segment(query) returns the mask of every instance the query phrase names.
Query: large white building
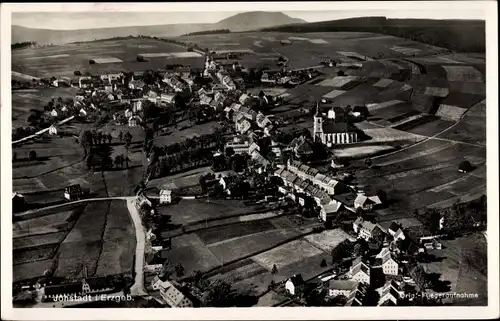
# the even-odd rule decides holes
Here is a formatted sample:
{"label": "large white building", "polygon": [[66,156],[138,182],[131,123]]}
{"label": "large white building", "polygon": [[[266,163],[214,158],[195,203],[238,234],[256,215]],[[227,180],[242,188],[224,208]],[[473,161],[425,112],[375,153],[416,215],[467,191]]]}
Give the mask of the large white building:
{"label": "large white building", "polygon": [[347,123],[341,122],[335,122],[335,113],[332,109],[325,118],[319,110],[319,106],[317,104],[315,116],[314,114],[313,137],[314,141],[319,141],[329,147],[336,145],[341,145],[354,143],[358,141],[358,134],[356,128],[355,128]]}

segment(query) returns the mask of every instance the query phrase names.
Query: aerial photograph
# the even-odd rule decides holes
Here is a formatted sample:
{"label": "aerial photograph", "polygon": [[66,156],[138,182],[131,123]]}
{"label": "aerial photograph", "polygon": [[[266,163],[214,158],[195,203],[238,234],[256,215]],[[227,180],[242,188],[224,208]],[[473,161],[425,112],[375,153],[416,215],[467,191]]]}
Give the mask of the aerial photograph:
{"label": "aerial photograph", "polygon": [[434,16],[424,12],[400,16],[378,11],[288,11],[285,5],[281,11],[118,12],[13,12],[11,17],[12,195],[12,303],[15,308],[124,308],[478,306],[488,306],[486,150],[486,22],[482,17]]}

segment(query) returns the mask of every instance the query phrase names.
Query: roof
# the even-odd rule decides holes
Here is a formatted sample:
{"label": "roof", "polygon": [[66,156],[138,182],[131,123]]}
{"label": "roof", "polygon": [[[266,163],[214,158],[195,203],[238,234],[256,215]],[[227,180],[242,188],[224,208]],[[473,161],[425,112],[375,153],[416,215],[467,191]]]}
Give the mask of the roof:
{"label": "roof", "polygon": [[338,212],[341,208],[342,207],[342,203],[335,201],[333,203],[329,204],[323,206],[324,211],[327,213],[334,213]]}
{"label": "roof", "polygon": [[171,190],[167,189],[162,189],[159,194],[160,195],[169,195],[173,192]]}
{"label": "roof", "polygon": [[355,275],[361,272],[365,273],[366,275],[370,276],[370,269],[365,263],[361,262],[360,261],[357,265],[353,265],[351,268],[351,275]]}
{"label": "roof", "polygon": [[45,295],[49,296],[50,295],[60,295],[67,294],[80,293],[83,291],[82,284],[83,283],[77,282],[73,283],[68,283],[64,284],[54,285],[45,286]]}
{"label": "roof", "polygon": [[364,221],[362,224],[362,228],[371,232],[372,231],[376,228],[378,227],[380,230],[380,226],[379,228],[378,224],[374,224],[368,221]]}
{"label": "roof", "polygon": [[305,282],[303,278],[302,274],[297,274],[293,276],[290,279],[295,286],[304,284]]}
{"label": "roof", "polygon": [[83,192],[81,186],[79,184],[76,184],[68,186],[65,188],[65,192],[69,193],[70,194],[78,194]]}
{"label": "roof", "polygon": [[114,287],[113,285],[108,278],[104,277],[93,277],[85,279],[85,281],[89,286],[92,290],[99,290],[112,288]]}
{"label": "roof", "polygon": [[389,230],[391,230],[395,232],[400,228],[400,225],[397,223],[396,222],[392,222],[390,226],[389,225]]}
{"label": "roof", "polygon": [[323,125],[323,132],[326,133],[351,133],[356,132],[356,129],[347,123],[337,122],[325,122]]}
{"label": "roof", "polygon": [[328,285],[329,289],[334,290],[346,290],[351,291],[355,289],[356,289],[360,282],[348,280],[338,280],[330,279]]}
{"label": "roof", "polygon": [[184,299],[189,301],[191,300],[187,299],[185,295],[176,288],[173,284],[168,281],[164,281],[160,283],[160,287],[164,289],[164,291],[166,298],[168,304],[177,307]]}

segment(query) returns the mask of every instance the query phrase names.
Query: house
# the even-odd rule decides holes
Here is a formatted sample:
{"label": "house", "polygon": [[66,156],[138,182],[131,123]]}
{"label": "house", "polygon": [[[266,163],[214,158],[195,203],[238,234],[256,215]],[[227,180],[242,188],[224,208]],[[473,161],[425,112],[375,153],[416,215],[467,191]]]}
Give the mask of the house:
{"label": "house", "polygon": [[95,294],[102,293],[111,292],[114,290],[114,286],[108,278],[104,277],[92,277],[88,278],[84,278],[82,281],[82,292],[85,294]]}
{"label": "house", "polygon": [[264,128],[268,126],[272,125],[272,123],[270,119],[268,117],[263,114],[259,112],[257,115],[256,120],[257,126],[261,127],[259,128]]}
{"label": "house", "polygon": [[398,269],[399,267],[397,262],[393,259],[390,251],[389,248],[385,247],[376,255],[376,261],[375,266],[377,267],[381,267],[385,275],[398,275],[399,270]]}
{"label": "house", "polygon": [[51,125],[48,130],[49,135],[57,135],[57,128],[53,125]]}
{"label": "house", "polygon": [[165,260],[160,257],[159,255],[151,253],[147,253],[145,256],[144,272],[148,273],[152,273],[159,274],[162,270],[163,264]]}
{"label": "house", "polygon": [[129,80],[128,88],[133,90],[138,89],[143,89],[145,85],[145,83],[141,80],[131,80],[130,82]]}
{"label": "house", "polygon": [[307,158],[312,156],[314,152],[314,150],[311,142],[304,136],[300,136],[300,137],[293,139],[291,143],[289,144],[287,149],[292,150],[297,158]]}
{"label": "house", "polygon": [[249,150],[250,146],[250,144],[246,141],[242,143],[229,143],[225,145],[225,150],[227,151],[228,147],[229,148],[233,149],[234,153],[237,154],[250,154]]}
{"label": "house", "polygon": [[358,234],[361,226],[364,220],[360,217],[356,217],[358,218],[353,222],[353,231],[357,234]]}
{"label": "house", "polygon": [[142,122],[142,118],[137,115],[133,115],[128,119],[128,123],[129,127],[134,127],[139,126]]}
{"label": "house", "polygon": [[328,204],[321,206],[320,213],[320,219],[325,222],[328,220],[334,219],[342,208],[343,204],[340,202],[333,200],[332,201],[332,202]]}
{"label": "house", "polygon": [[137,112],[142,110],[142,100],[138,99],[135,99],[131,101],[132,106],[132,110],[133,112]]}
{"label": "house", "polygon": [[161,281],[160,279],[156,279],[153,288],[155,289],[159,289],[161,297],[170,307],[175,308],[180,308],[193,307],[193,303],[169,281]]}
{"label": "house", "polygon": [[79,184],[75,184],[73,185],[67,186],[64,191],[64,198],[70,201],[74,201],[80,199],[83,195],[83,191],[80,185]]}
{"label": "house", "polygon": [[224,176],[219,179],[219,183],[222,187],[224,190],[228,190],[232,183],[233,184],[235,182],[236,178],[236,176]]}
{"label": "house", "polygon": [[150,89],[143,95],[143,99],[144,98],[148,100],[153,103],[157,103],[157,101],[159,97],[158,93],[155,91]]}
{"label": "house", "polygon": [[359,226],[358,238],[362,238],[366,240],[367,241],[373,238],[377,238],[382,236],[384,233],[383,229],[377,224],[374,224],[368,221],[363,221]]}
{"label": "house", "polygon": [[378,302],[378,306],[387,305],[397,306],[399,303],[404,294],[404,292],[400,290],[400,286],[396,281],[392,280],[387,282],[386,282],[382,288],[379,293],[380,294],[380,298]]}
{"label": "house", "polygon": [[124,113],[125,117],[128,118],[132,117],[133,115],[133,114],[132,110],[128,109],[126,109]]}
{"label": "house", "polygon": [[162,189],[159,194],[160,198],[160,204],[170,204],[172,201],[172,191],[168,189]]}
{"label": "house", "polygon": [[305,282],[301,274],[297,274],[289,278],[285,283],[285,289],[292,295],[293,295],[297,294],[300,289],[304,287],[305,283]]}
{"label": "house", "polygon": [[163,93],[161,93],[160,98],[160,99],[162,102],[171,104],[174,103],[175,99],[175,94]]}
{"label": "house", "polygon": [[362,306],[363,304],[364,299],[367,293],[367,285],[363,283],[359,283],[357,287],[353,290],[347,298],[347,303],[343,306]]}
{"label": "house", "polygon": [[227,89],[228,90],[235,90],[236,88],[234,82],[229,75],[227,75],[223,77],[221,82]]}
{"label": "house", "polygon": [[394,222],[392,222],[388,230],[388,233],[393,237],[393,241],[396,242],[398,240],[404,240],[406,237],[403,230],[400,225]]}
{"label": "house", "polygon": [[22,211],[25,209],[27,204],[25,199],[23,195],[16,192],[15,191],[12,195],[12,206],[13,212],[17,212]]}
{"label": "house", "polygon": [[340,280],[330,279],[328,282],[328,296],[332,298],[342,295],[342,296],[349,297],[353,291],[354,291],[358,288],[359,284],[359,282],[348,280]]}
{"label": "house", "polygon": [[58,115],[58,113],[56,109],[54,109],[50,112],[50,116],[53,117],[57,117]]}
{"label": "house", "polygon": [[145,196],[142,194],[141,194],[137,197],[136,202],[136,206],[139,208],[143,206],[145,204],[149,207],[150,207],[152,206],[152,202]]}
{"label": "house", "polygon": [[85,108],[82,107],[79,111],[79,115],[83,117],[87,116],[87,110],[86,112]]}
{"label": "house", "polygon": [[357,257],[353,262],[348,273],[349,278],[355,281],[370,284],[370,267],[363,262],[362,261],[361,257]]}
{"label": "house", "polygon": [[210,106],[212,102],[212,98],[204,94],[203,93],[200,97],[200,104],[203,105]]}
{"label": "house", "polygon": [[92,78],[89,76],[85,76],[83,77],[79,77],[78,81],[80,89],[81,88],[89,88],[92,83]]}
{"label": "house", "polygon": [[238,99],[239,103],[242,105],[246,105],[251,99],[251,98],[247,93],[246,95],[245,93],[241,95]]}
{"label": "house", "polygon": [[236,131],[240,133],[240,134],[244,134],[251,128],[251,124],[248,120],[244,118],[240,118],[236,123]]}
{"label": "house", "polygon": [[355,209],[360,208],[361,208],[366,211],[371,211],[374,207],[379,205],[382,204],[382,203],[379,196],[375,194],[369,194],[359,193],[354,201],[354,205]]}

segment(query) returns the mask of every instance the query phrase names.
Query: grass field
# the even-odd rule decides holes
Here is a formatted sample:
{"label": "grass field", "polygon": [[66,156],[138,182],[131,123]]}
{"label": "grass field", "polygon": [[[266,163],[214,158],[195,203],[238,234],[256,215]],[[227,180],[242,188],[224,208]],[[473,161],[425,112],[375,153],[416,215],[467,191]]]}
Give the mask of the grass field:
{"label": "grass field", "polygon": [[111,275],[125,273],[130,273],[133,266],[133,254],[135,250],[135,235],[126,206],[124,201],[95,201],[87,204],[80,204],[64,211],[41,211],[40,217],[17,222],[13,224],[14,241],[14,273],[17,280],[29,279],[36,276],[41,276],[48,267],[52,266],[54,255],[59,255],[56,265],[55,276],[68,277],[68,278],[81,276],[83,266],[87,267],[89,275]]}
{"label": "grass field", "polygon": [[483,101],[471,107],[465,114],[459,123],[459,124],[438,136],[441,138],[451,139],[461,141],[468,143],[480,144],[485,146],[486,142],[486,105],[484,99]]}
{"label": "grass field", "polygon": [[244,205],[241,201],[233,200],[212,200],[208,201],[203,199],[197,200],[181,200],[179,203],[158,208],[158,213],[166,215],[171,215],[172,222],[175,224],[186,224],[201,221],[208,219],[221,218],[236,215],[241,215],[251,213],[257,211],[256,207],[248,206]]}
{"label": "grass field", "polygon": [[486,252],[486,243],[479,240],[484,237],[480,234],[474,234],[451,240],[441,240],[443,246],[443,250],[431,250],[430,253],[443,258],[442,262],[423,263],[424,267],[427,273],[437,273],[442,281],[447,281],[451,282],[449,292],[466,293],[477,293],[479,297],[476,299],[462,299],[458,298],[450,299],[445,299],[445,302],[454,305],[487,305],[487,300],[488,296],[487,289],[487,281],[486,276],[479,271],[477,264],[476,266],[466,259],[467,256],[475,257],[477,250]]}
{"label": "grass field", "polygon": [[[126,40],[113,40],[63,45],[59,46],[17,50],[13,51],[12,58],[12,70],[21,73],[39,77],[48,77],[57,76],[73,77],[74,70],[79,70],[83,75],[86,71],[94,74],[109,73],[127,71],[140,71],[151,69],[165,68],[166,64],[183,64],[202,67],[204,62],[202,57],[181,57],[187,52],[185,48],[164,42],[150,39],[128,39]],[[173,57],[148,57],[146,62],[136,62],[137,55],[150,54],[167,53]],[[123,62],[89,64],[89,60],[99,57],[114,58]],[[57,53],[58,57],[54,58]]]}

